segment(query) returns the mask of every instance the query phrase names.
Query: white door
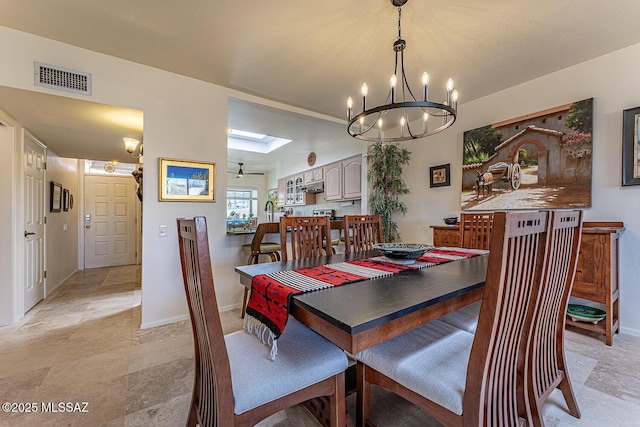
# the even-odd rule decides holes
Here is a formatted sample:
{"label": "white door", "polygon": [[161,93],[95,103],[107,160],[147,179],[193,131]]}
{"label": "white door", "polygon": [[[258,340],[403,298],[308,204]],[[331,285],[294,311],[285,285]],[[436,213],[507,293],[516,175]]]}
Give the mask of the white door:
{"label": "white door", "polygon": [[25,132],[24,141],[24,153],[23,157],[24,169],[24,266],[24,284],[25,288],[24,297],[24,311],[26,312],[44,298],[44,273],[45,269],[44,252],[45,180],[44,174],[45,156],[45,147]]}
{"label": "white door", "polygon": [[135,181],[133,177],[102,176],[86,175],[85,180],[85,191],[84,216],[83,220],[85,240],[85,268],[94,268],[121,265],[136,264],[136,235],[135,216],[136,212],[135,197]]}

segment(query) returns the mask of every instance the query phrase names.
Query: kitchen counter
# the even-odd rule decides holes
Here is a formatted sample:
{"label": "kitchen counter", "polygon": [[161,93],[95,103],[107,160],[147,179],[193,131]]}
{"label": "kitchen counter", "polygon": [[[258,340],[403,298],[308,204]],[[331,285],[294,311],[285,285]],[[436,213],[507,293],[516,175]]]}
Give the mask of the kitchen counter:
{"label": "kitchen counter", "polygon": [[228,235],[240,235],[255,234],[256,230],[256,228],[252,228],[249,230],[237,230],[229,231],[229,230],[225,233]]}

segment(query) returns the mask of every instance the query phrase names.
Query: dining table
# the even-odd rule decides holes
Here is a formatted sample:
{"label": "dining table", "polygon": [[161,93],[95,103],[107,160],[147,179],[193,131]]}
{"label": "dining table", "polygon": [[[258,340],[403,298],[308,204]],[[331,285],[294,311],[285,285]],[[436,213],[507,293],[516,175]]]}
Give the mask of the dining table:
{"label": "dining table", "polygon": [[[406,271],[399,274],[293,295],[290,312],[296,319],[349,353],[353,354],[380,343],[481,299],[486,276],[488,256],[486,254],[415,270]],[[234,269],[239,275],[241,284],[250,289],[254,276],[379,256],[378,250],[345,254],[334,254],[311,258],[239,266]]]}

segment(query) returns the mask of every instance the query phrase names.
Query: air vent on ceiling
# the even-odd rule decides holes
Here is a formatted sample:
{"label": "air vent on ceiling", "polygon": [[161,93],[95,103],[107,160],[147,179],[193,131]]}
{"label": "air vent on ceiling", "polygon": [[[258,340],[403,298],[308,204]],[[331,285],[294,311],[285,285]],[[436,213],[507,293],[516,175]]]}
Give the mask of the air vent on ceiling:
{"label": "air vent on ceiling", "polygon": [[89,73],[72,70],[57,66],[38,62],[34,62],[34,69],[35,85],[48,88],[66,91],[79,94],[91,95],[91,74]]}

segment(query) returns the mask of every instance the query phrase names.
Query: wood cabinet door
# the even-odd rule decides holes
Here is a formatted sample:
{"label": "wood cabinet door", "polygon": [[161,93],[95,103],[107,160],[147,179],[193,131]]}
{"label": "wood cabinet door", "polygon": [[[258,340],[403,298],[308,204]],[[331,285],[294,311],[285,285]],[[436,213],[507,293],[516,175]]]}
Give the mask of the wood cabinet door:
{"label": "wood cabinet door", "polygon": [[608,261],[606,243],[606,236],[601,235],[585,234],[583,233],[577,265],[572,295],[579,296],[589,296],[592,294],[600,294],[604,296],[606,289],[605,285],[606,281],[606,270]]}
{"label": "wood cabinet door", "polygon": [[325,166],[324,171],[324,178],[325,182],[324,191],[324,196],[326,201],[335,200],[342,200],[342,166],[341,162],[336,163]]}
{"label": "wood cabinet door", "polygon": [[286,192],[285,205],[293,205],[295,201],[295,195],[294,178],[292,177],[288,177],[290,178],[286,178],[286,185],[285,183]]}
{"label": "wood cabinet door", "polygon": [[358,156],[357,158],[349,159],[343,162],[343,181],[344,179],[343,196],[344,199],[352,199],[361,197],[361,180],[362,158]]}
{"label": "wood cabinet door", "polygon": [[302,190],[302,189],[304,185],[304,179],[303,174],[300,174],[295,176],[294,181],[294,204],[304,204],[305,199],[304,196],[305,193]]}
{"label": "wood cabinet door", "polygon": [[433,242],[434,246],[445,247],[458,247],[460,244],[460,233],[458,229],[437,229],[433,228]]}

